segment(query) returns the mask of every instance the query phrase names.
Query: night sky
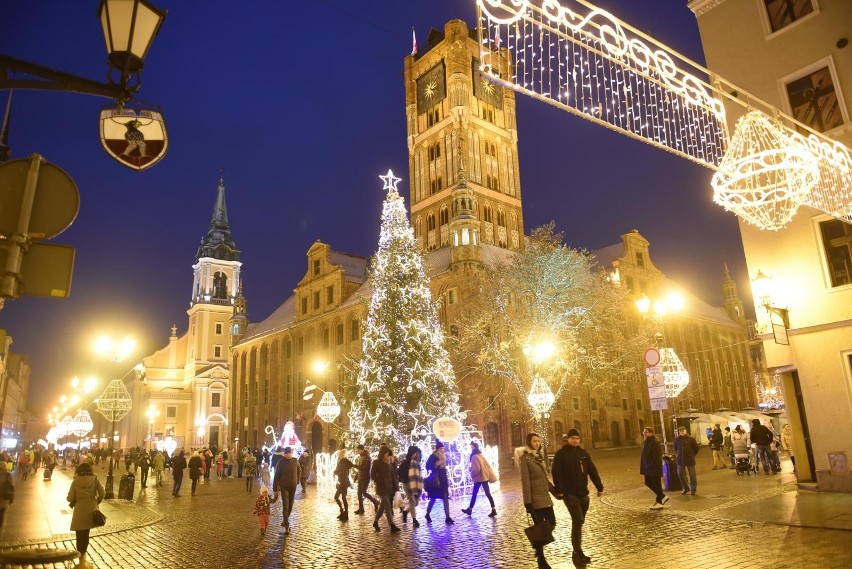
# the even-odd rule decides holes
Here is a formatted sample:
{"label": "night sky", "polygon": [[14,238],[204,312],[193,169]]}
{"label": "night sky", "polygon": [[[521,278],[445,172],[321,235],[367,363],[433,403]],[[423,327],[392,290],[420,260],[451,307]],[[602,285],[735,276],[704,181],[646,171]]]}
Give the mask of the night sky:
{"label": "night sky", "polygon": [[[209,225],[220,168],[224,168],[232,236],[242,252],[244,284],[251,321],[264,320],[291,292],[306,270],[305,252],[319,238],[334,249],[367,256],[376,248],[383,194],[378,176],[391,168],[404,180],[399,186],[407,196],[408,176],[402,59],[410,52],[413,26],[422,52],[429,29],[456,17],[475,25],[475,0],[327,0],[246,2],[157,0],[153,3],[170,12],[147,57],[139,99],[161,106],[167,123],[171,145],[165,159],[148,170],[135,173],[106,155],[98,139],[98,112],[108,99],[50,91],[15,91],[9,141],[15,159],[37,152],[69,173],[81,191],[81,211],[71,227],[51,242],[73,245],[77,252],[71,295],[68,299],[26,298],[7,302],[0,323],[14,337],[13,351],[29,355],[32,372],[30,409],[45,414],[73,375],[106,374],[109,368],[93,354],[90,343],[99,332],[134,335],[141,346],[135,360],[167,344],[172,323],[185,334],[196,250]],[[748,280],[736,219],[711,202],[711,171],[518,94],[520,170],[526,230],[554,220],[571,245],[595,250],[621,241],[620,235],[636,228],[651,241],[651,259],[665,273],[713,304],[721,305],[722,261],[726,258],[745,299]],[[106,53],[95,1],[12,0],[0,19],[0,53],[100,81],[106,78]],[[596,5],[699,62],[704,62],[696,23],[684,0],[597,0]],[[9,92],[1,92],[3,109]]]}

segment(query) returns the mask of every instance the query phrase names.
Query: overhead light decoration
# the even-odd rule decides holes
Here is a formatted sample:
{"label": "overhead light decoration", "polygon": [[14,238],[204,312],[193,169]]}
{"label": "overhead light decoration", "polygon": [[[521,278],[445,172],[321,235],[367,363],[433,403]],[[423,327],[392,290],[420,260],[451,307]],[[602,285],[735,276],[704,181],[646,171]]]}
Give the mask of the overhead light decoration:
{"label": "overhead light decoration", "polygon": [[341,408],[335,396],[332,392],[326,391],[321,398],[317,407],[317,414],[321,417],[324,422],[329,423],[333,422],[341,413]]}
{"label": "overhead light decoration", "polygon": [[80,408],[74,417],[71,426],[72,430],[71,431],[76,437],[84,437],[91,431],[94,425],[91,417],[88,411]]}
{"label": "overhead light decoration", "polygon": [[539,415],[543,415],[549,411],[555,401],[555,397],[552,391],[546,382],[540,377],[536,377],[532,384],[528,397],[528,401],[530,405]]}
{"label": "overhead light decoration", "polygon": [[793,217],[809,191],[819,179],[819,167],[816,159],[802,140],[789,137],[764,114],[757,110],[745,115],[738,121],[730,147],[712,181],[715,202],[738,215],[746,221],[763,229],[776,230],[785,226]]}
{"label": "overhead light decoration", "polygon": [[669,348],[660,348],[661,358],[660,365],[663,371],[665,391],[668,398],[675,398],[688,386],[690,378],[687,370],[673,349]]}

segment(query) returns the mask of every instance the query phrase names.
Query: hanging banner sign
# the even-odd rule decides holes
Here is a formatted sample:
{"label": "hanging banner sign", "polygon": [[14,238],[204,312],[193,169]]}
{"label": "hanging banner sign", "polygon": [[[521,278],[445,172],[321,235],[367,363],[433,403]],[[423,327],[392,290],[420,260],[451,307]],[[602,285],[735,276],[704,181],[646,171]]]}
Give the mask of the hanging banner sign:
{"label": "hanging banner sign", "polygon": [[101,110],[99,124],[100,139],[106,152],[120,163],[132,169],[140,171],[154,165],[165,156],[168,146],[168,139],[163,116],[159,111],[147,109],[135,109],[125,106],[122,110],[106,107]]}
{"label": "hanging banner sign", "polygon": [[667,401],[665,398],[659,399],[661,398],[652,398],[650,401],[651,411],[660,411],[667,410]]}

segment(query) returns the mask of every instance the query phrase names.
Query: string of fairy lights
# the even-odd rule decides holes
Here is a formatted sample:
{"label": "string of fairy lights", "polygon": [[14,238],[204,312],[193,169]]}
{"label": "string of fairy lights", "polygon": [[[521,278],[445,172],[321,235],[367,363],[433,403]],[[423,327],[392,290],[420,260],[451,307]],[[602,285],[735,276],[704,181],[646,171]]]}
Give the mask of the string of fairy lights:
{"label": "string of fairy lights", "polygon": [[[847,147],[828,138],[709,71],[584,0],[571,0],[579,9],[571,9],[554,0],[477,0],[481,71],[494,82],[563,109],[578,116],[716,170],[712,180],[715,202],[761,229],[776,230],[785,226],[803,204],[847,222],[852,220],[852,158]],[[726,106],[740,114],[731,138],[727,125]]]}

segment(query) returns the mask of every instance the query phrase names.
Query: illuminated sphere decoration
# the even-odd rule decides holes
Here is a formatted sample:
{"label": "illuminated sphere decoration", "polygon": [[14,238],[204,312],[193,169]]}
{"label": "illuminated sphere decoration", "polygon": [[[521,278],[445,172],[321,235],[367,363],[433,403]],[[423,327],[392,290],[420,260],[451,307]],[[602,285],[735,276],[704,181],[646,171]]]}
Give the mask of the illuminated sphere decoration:
{"label": "illuminated sphere decoration", "polygon": [[323,395],[317,407],[317,413],[325,423],[329,423],[334,421],[341,413],[341,408],[336,399],[333,393],[327,391]]}
{"label": "illuminated sphere decoration", "polygon": [[555,402],[555,396],[545,381],[540,377],[536,377],[533,383],[530,391],[528,395],[528,401],[531,406],[539,414],[547,413]]}
{"label": "illuminated sphere decoration", "polygon": [[81,409],[75,414],[71,427],[71,432],[78,437],[84,437],[91,431],[94,425],[91,417],[88,411]]}
{"label": "illuminated sphere decoration", "polygon": [[819,181],[819,169],[817,157],[796,138],[788,135],[763,113],[752,111],[738,121],[727,152],[712,179],[715,202],[750,223],[764,230],[778,230],[790,221],[811,190]]}

